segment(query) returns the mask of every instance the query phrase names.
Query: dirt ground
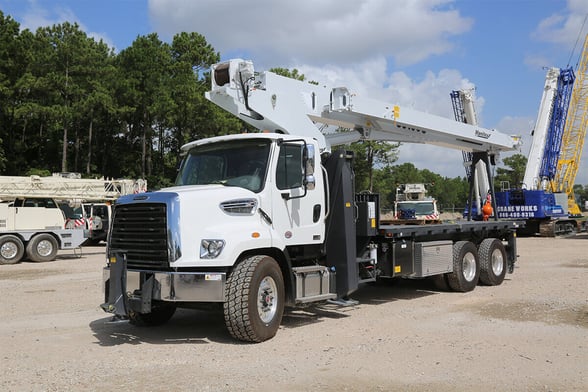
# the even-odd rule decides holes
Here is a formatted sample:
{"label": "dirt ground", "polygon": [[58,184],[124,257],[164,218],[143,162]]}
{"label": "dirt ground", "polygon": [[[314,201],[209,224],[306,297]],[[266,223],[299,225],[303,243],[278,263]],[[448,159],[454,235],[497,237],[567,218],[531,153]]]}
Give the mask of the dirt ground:
{"label": "dirt ground", "polygon": [[225,330],[222,314],[218,311],[180,310],[164,327],[140,328],[125,324],[108,324],[110,317],[98,307],[102,300],[101,270],[104,263],[104,247],[86,247],[80,259],[69,252],[61,254],[56,262],[38,264],[29,262],[0,267],[0,368],[0,391],[87,391],[104,390],[169,391],[391,391],[588,391],[588,234],[582,234],[573,239],[519,238],[519,258],[516,270],[499,287],[479,287],[467,294],[436,291],[429,281],[398,281],[391,285],[365,286],[354,295],[360,305],[340,309],[331,305],[288,311],[275,339],[259,344],[246,344],[234,341]]}

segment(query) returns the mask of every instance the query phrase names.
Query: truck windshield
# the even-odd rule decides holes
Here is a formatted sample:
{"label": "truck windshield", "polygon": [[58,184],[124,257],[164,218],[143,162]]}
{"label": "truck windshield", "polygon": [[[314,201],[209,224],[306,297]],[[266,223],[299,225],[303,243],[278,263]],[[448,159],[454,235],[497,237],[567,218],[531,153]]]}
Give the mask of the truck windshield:
{"label": "truck windshield", "polygon": [[221,184],[227,186],[235,186],[245,188],[255,192],[261,191],[264,186],[271,141],[262,139],[248,140],[232,141],[207,144],[197,146],[190,150],[183,162],[176,180],[176,185],[192,185]]}
{"label": "truck windshield", "polygon": [[402,211],[406,211],[413,210],[416,215],[427,215],[435,213],[433,202],[420,202],[402,202],[398,203],[398,210]]}

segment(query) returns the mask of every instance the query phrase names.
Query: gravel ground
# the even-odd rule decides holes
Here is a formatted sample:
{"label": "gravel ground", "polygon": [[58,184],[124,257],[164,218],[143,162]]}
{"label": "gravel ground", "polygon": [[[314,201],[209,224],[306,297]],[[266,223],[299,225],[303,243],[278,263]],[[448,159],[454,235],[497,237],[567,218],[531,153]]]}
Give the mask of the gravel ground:
{"label": "gravel ground", "polygon": [[0,291],[3,305],[0,309],[0,391],[93,391],[97,390],[186,391],[248,391],[255,390],[288,391],[543,391],[588,391],[588,234],[570,239],[519,238],[519,259],[516,270],[498,287],[478,287],[471,293],[440,292],[428,281],[398,281],[390,285],[364,286],[354,296],[360,305],[344,308],[327,305],[287,311],[277,337],[260,344],[245,344],[232,340],[226,331],[221,311],[179,310],[169,323],[161,327],[139,328],[125,324],[108,324],[110,318],[98,307],[102,300],[101,269],[104,263],[104,247],[86,247],[81,258],[65,252],[54,262],[0,266]]}

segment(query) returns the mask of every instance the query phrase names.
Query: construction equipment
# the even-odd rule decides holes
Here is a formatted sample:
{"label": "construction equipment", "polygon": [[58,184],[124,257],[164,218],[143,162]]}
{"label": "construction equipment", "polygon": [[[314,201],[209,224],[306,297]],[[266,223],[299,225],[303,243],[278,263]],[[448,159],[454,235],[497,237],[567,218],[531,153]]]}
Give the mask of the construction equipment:
{"label": "construction equipment", "polygon": [[564,131],[562,138],[562,148],[560,156],[557,162],[557,171],[551,183],[551,190],[554,192],[564,192],[567,196],[568,213],[572,216],[580,216],[581,212],[576,202],[573,189],[578,170],[586,133],[588,126],[588,33],[585,38],[582,52],[576,74],[576,80],[573,88]]}
{"label": "construction equipment", "polygon": [[59,249],[76,249],[85,241],[85,230],[65,229],[65,216],[53,198],[17,198],[12,201],[0,203],[0,264],[13,264],[18,262],[25,256],[32,261],[38,262],[54,260]]}
{"label": "construction equipment", "polygon": [[52,198],[61,200],[90,201],[114,201],[123,195],[146,192],[146,180],[135,180],[121,179],[117,180],[101,179],[88,179],[65,177],[58,173],[56,173],[51,176],[46,177],[42,177],[34,175],[29,177],[21,176],[0,176],[0,199],[7,199],[19,197],[31,197]]}
{"label": "construction equipment", "polygon": [[383,222],[384,223],[397,224],[401,223],[408,224],[427,224],[440,222],[440,215],[437,207],[437,203],[435,199],[427,195],[426,184],[419,183],[417,184],[403,184],[397,187],[396,194],[396,198],[394,204],[394,212],[395,220]]}
{"label": "construction equipment", "polygon": [[[489,183],[491,183],[488,165],[482,160],[478,159],[474,166],[474,153],[469,151],[462,151],[466,176],[470,185],[470,194],[468,203],[464,214],[467,218],[476,220],[483,219],[482,208],[486,200],[493,200],[493,190]],[[474,89],[453,90],[450,95],[454,112],[455,120],[461,122],[477,126],[478,122],[474,104],[474,97],[473,93]]]}
{"label": "construction equipment", "polygon": [[576,203],[573,188],[578,169],[588,122],[588,34],[584,43],[577,72],[571,67],[564,69],[552,68],[548,69],[538,115],[533,134],[533,142],[530,150],[522,187],[506,185],[501,191],[496,193],[498,213],[500,218],[525,220],[525,224],[521,234],[538,234],[549,237],[574,235],[579,231],[584,230],[586,221]]}
{"label": "construction equipment", "polygon": [[[252,62],[238,59],[212,65],[212,87],[205,97],[264,132],[222,136],[194,141],[181,147],[185,155],[174,187],[155,192],[120,197],[115,204],[111,232],[108,239],[108,263],[104,270],[104,310],[113,314],[114,320],[128,320],[134,324],[156,325],[169,321],[177,307],[189,307],[201,303],[222,303],[228,332],[237,339],[260,343],[276,334],[286,305],[299,306],[328,300],[343,306],[357,303],[348,297],[363,283],[386,279],[438,277],[454,291],[472,291],[478,283],[501,285],[507,271],[513,272],[516,255],[516,223],[504,221],[442,223],[434,225],[385,225],[380,223],[378,194],[354,193],[353,153],[331,147],[361,139],[434,144],[473,152],[475,158],[489,163],[494,155],[517,148],[518,139],[490,130],[359,96],[344,87],[335,88],[282,77],[271,72],[255,73]],[[322,123],[347,130],[322,133]]]}
{"label": "construction equipment", "polygon": [[[145,181],[119,180],[103,180],[72,178],[56,174],[50,177],[31,176],[27,177],[11,176],[0,176],[0,251],[0,264],[11,264],[19,262],[25,256],[32,261],[53,261],[59,249],[74,249],[85,243],[95,243],[106,238],[109,223],[110,205],[102,202],[114,200],[124,194],[146,192],[146,185]],[[74,215],[71,204],[77,206],[79,212]],[[72,215],[66,216],[65,211],[72,211]]]}

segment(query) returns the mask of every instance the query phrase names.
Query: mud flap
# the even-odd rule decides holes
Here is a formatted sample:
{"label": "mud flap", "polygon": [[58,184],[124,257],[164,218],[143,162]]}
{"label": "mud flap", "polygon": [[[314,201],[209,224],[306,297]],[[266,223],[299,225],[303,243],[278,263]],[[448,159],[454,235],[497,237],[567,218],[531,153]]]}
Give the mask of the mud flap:
{"label": "mud flap", "polygon": [[[152,301],[154,288],[157,284],[157,283],[152,275],[142,283],[140,292],[133,293],[129,299],[128,297],[128,309],[135,312],[143,314],[151,313],[152,307]],[[134,295],[139,294],[141,295]]]}
{"label": "mud flap", "polygon": [[508,263],[508,273],[513,273],[518,256],[517,252],[516,237],[516,231],[512,230],[508,237],[507,255]]}
{"label": "mud flap", "polygon": [[126,292],[126,255],[119,252],[115,252],[113,257],[110,258],[110,277],[108,283],[108,302],[101,305],[102,309],[107,312],[112,313],[116,316],[124,318],[128,317],[128,300]]}

